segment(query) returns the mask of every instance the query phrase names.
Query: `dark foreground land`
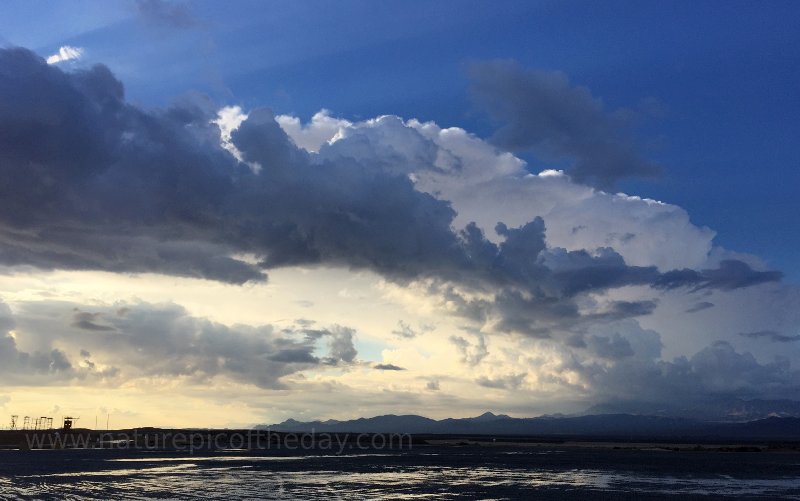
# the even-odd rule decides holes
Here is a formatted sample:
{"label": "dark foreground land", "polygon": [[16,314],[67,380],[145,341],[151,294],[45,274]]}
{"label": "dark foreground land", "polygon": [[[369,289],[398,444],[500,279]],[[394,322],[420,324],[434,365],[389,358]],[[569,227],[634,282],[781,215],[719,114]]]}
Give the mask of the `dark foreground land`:
{"label": "dark foreground land", "polygon": [[[319,433],[315,435],[245,430],[160,430],[148,429],[107,432],[76,430],[69,436],[85,438],[86,449],[71,447],[63,440],[60,447],[0,449],[0,499],[399,499],[678,499],[740,498],[745,499],[800,499],[800,446],[795,442],[768,442],[680,441],[664,442],[607,437],[592,440],[585,437],[468,436]],[[0,442],[11,448],[14,441],[27,443],[26,432],[1,432]],[[66,439],[65,433],[52,431],[39,436]]]}
{"label": "dark foreground land", "polygon": [[800,441],[792,437],[775,436],[759,437],[691,435],[650,436],[641,434],[567,435],[552,434],[542,435],[449,434],[348,432],[291,432],[262,429],[245,429],[241,430],[136,428],[131,429],[104,431],[84,429],[62,430],[0,430],[0,450],[122,449],[185,451],[189,452],[240,449],[244,450],[291,451],[317,450],[340,454],[349,450],[403,450],[426,446],[455,447],[471,446],[480,447],[545,447],[556,446],[574,448],[659,450],[689,452],[800,452]]}

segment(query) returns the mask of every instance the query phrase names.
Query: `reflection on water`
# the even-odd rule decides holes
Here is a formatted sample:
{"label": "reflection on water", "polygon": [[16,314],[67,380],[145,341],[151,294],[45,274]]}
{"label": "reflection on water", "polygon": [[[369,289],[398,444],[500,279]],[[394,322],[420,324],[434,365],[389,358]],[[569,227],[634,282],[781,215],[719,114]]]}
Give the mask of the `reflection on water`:
{"label": "reflection on water", "polygon": [[558,497],[568,494],[584,498],[605,498],[614,493],[655,497],[708,495],[800,499],[800,474],[797,455],[766,454],[734,455],[650,454],[640,452],[508,450],[489,451],[476,449],[424,450],[394,454],[276,456],[248,453],[191,457],[167,455],[152,457],[134,451],[110,457],[101,453],[60,451],[41,453],[29,461],[24,453],[4,453],[0,470],[0,497],[111,499],[147,499],[157,498],[212,499],[257,498],[264,499],[452,499],[461,498],[501,499]]}

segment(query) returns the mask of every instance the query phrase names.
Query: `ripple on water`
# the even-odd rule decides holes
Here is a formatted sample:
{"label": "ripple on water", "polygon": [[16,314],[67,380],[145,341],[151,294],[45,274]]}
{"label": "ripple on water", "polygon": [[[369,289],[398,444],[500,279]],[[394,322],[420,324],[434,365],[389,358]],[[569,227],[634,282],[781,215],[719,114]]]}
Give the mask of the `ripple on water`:
{"label": "ripple on water", "polygon": [[81,471],[62,471],[0,477],[0,492],[11,497],[106,499],[151,499],[155,498],[212,499],[256,498],[263,499],[445,499],[464,498],[503,499],[539,493],[620,493],[659,495],[733,495],[770,498],[778,497],[800,499],[800,480],[799,476],[779,478],[738,478],[732,475],[722,474],[695,477],[646,474],[598,468],[558,469],[554,467],[503,465],[502,454],[494,456],[491,466],[481,466],[482,456],[476,454],[468,466],[447,465],[448,456],[426,453],[401,457],[388,462],[385,455],[313,456],[278,457],[272,456],[234,456],[129,458],[89,461],[91,467]]}

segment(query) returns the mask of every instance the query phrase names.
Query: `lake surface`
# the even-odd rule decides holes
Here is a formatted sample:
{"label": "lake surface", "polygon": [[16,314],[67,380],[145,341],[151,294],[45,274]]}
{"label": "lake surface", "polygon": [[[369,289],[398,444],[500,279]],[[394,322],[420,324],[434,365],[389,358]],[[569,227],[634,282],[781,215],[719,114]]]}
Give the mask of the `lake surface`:
{"label": "lake surface", "polygon": [[5,499],[294,499],[613,499],[702,499],[729,497],[757,499],[800,499],[800,453],[685,452],[504,446],[492,447],[454,447],[416,446],[411,450],[326,454],[310,452],[266,451],[218,451],[193,454],[142,450],[64,450],[0,451],[0,498]]}

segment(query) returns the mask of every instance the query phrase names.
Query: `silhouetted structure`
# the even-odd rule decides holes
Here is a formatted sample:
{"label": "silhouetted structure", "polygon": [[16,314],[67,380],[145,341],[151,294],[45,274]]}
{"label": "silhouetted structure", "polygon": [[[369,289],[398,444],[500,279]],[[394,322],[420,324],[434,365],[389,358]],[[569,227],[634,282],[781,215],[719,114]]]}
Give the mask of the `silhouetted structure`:
{"label": "silhouetted structure", "polygon": [[70,417],[66,415],[63,419],[63,429],[64,431],[68,431],[72,429],[74,425],[74,424],[79,418]]}

